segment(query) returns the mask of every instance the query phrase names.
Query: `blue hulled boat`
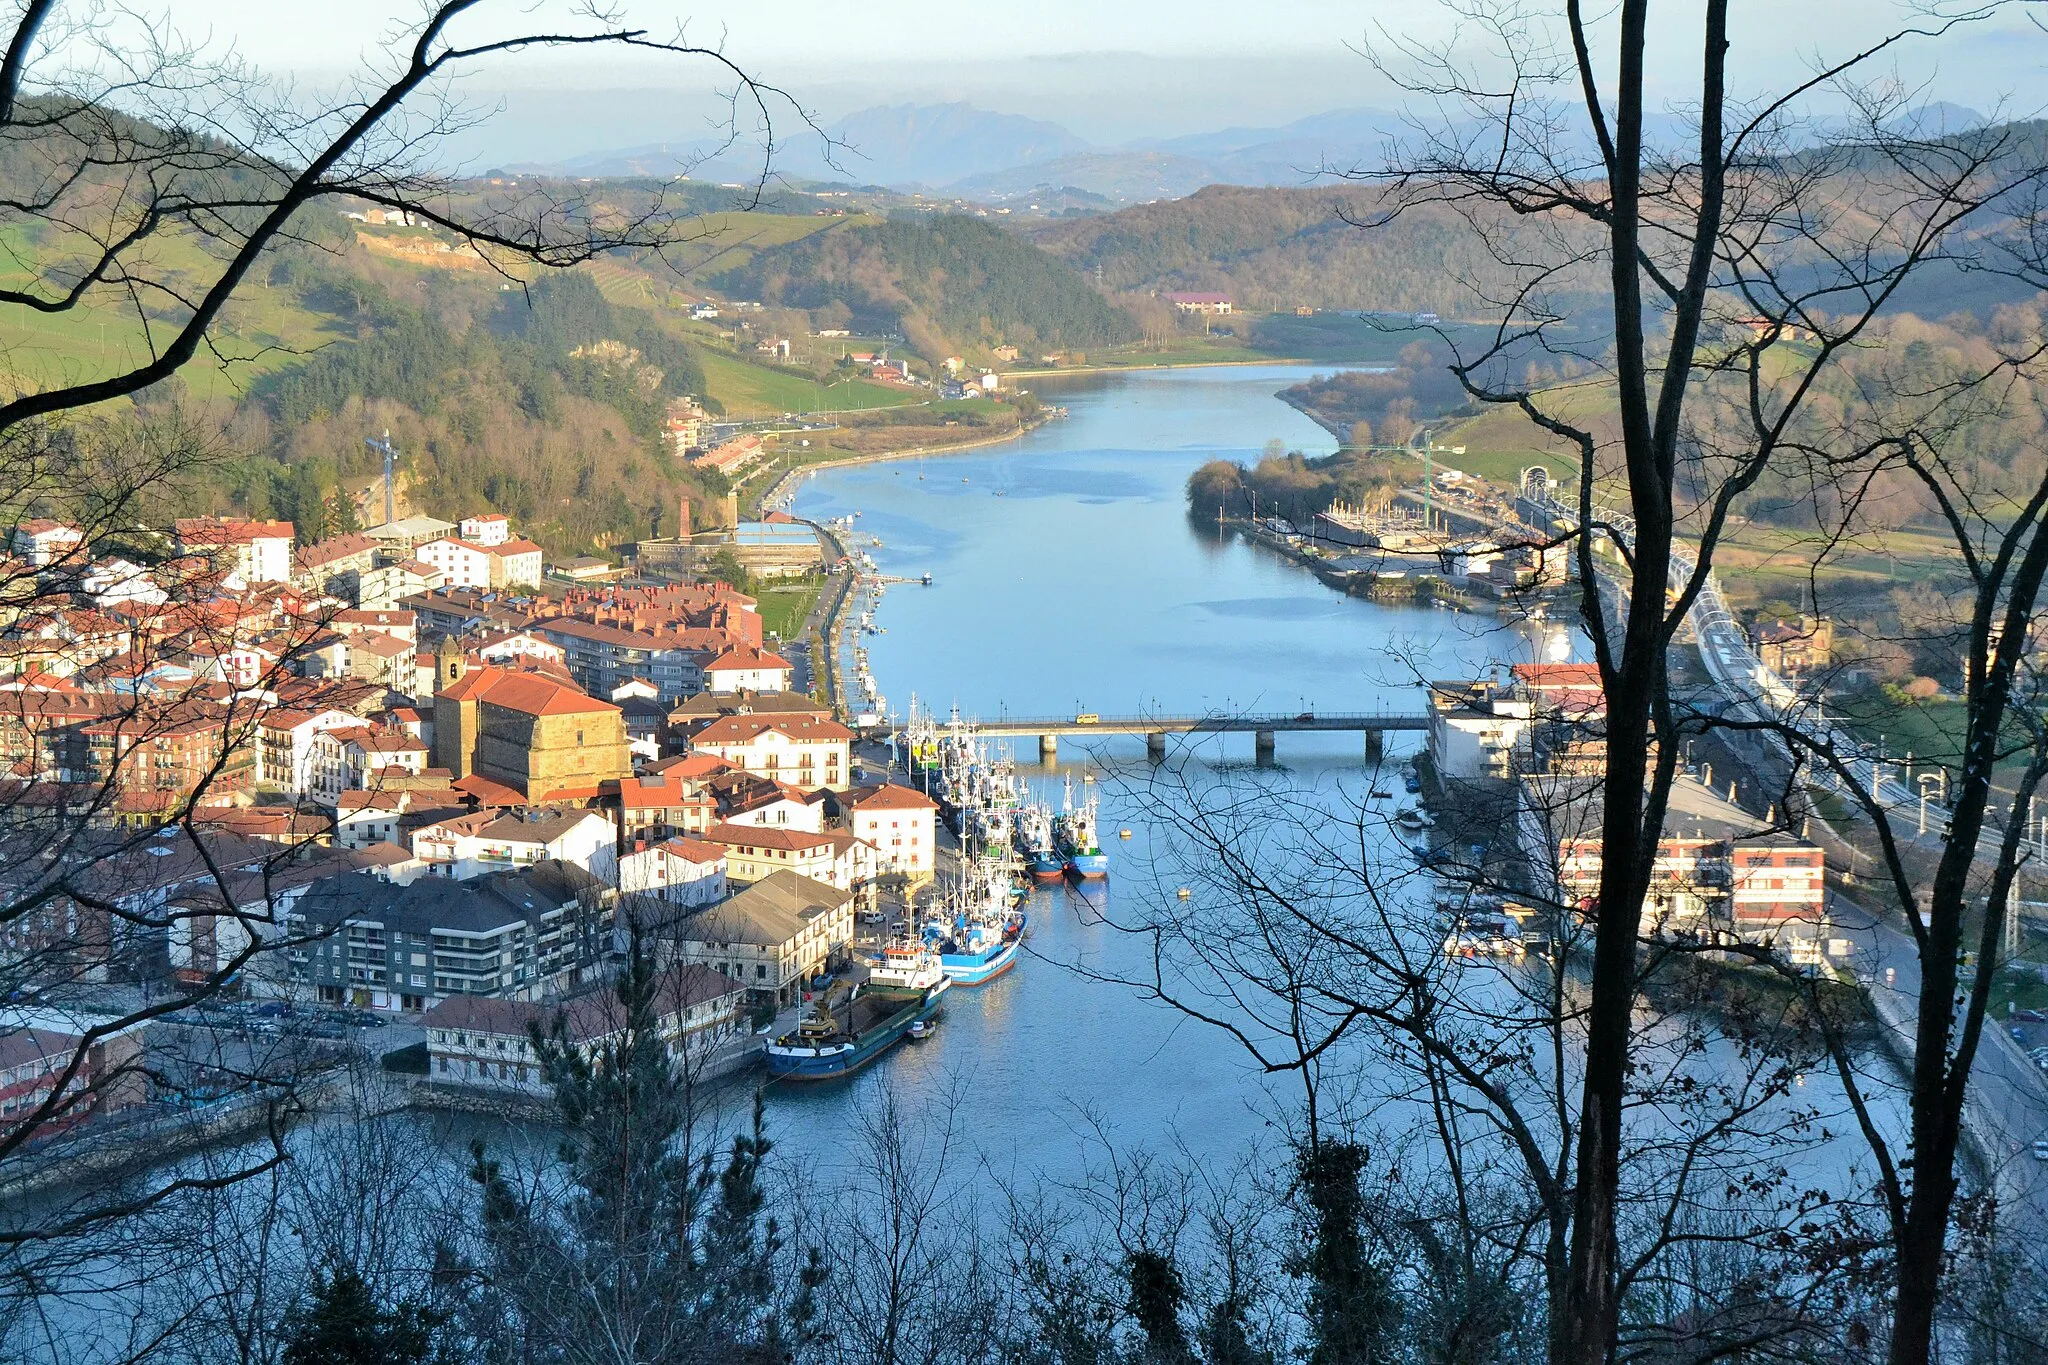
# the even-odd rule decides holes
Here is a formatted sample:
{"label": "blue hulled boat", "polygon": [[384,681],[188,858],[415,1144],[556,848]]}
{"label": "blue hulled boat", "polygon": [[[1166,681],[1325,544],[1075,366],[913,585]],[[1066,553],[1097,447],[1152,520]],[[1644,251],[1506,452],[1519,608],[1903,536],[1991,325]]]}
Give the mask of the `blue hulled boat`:
{"label": "blue hulled boat", "polygon": [[832,1080],[855,1073],[907,1036],[913,1024],[931,1018],[938,1010],[940,998],[954,982],[922,942],[904,941],[888,946],[868,977],[836,1011],[820,999],[813,1013],[801,1019],[796,1030],[771,1040],[764,1053],[770,1077],[793,1080]]}
{"label": "blue hulled boat", "polygon": [[1053,821],[1055,844],[1065,860],[1066,871],[1078,877],[1088,879],[1106,877],[1108,870],[1108,859],[1096,839],[1096,799],[1092,794],[1079,806],[1072,805],[1070,792],[1064,809]]}

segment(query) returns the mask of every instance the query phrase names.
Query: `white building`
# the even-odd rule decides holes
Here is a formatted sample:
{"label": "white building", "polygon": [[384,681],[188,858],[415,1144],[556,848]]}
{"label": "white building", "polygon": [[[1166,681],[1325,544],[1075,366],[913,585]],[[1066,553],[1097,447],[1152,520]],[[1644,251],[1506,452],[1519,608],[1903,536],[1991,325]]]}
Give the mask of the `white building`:
{"label": "white building", "polygon": [[96,562],[82,577],[81,586],[94,605],[103,609],[163,606],[171,596],[143,567],[125,559],[116,557]]}
{"label": "white building", "polygon": [[493,556],[489,550],[462,539],[442,538],[419,545],[414,556],[438,572],[442,578],[441,586],[455,588],[472,588],[488,590],[494,586],[492,579]]}
{"label": "white building", "polygon": [[359,575],[357,596],[358,606],[366,610],[385,611],[394,609],[403,598],[444,586],[445,579],[442,571],[416,559],[408,559],[369,568]]}
{"label": "white building", "polygon": [[765,714],[752,713],[720,717],[699,731],[691,741],[692,752],[713,755],[742,770],[808,788],[821,787],[842,792],[850,784],[852,732],[838,722],[805,714]]}
{"label": "white building", "polygon": [[856,838],[873,847],[875,871],[879,875],[900,875],[914,880],[932,877],[935,868],[938,803],[912,788],[891,784],[855,792],[846,807],[849,830]]}
{"label": "white building", "polygon": [[1534,703],[1486,682],[1435,682],[1430,684],[1429,755],[1439,775],[1453,780],[1508,779],[1515,774],[1517,757],[1528,749]]}
{"label": "white building", "polygon": [[544,571],[544,552],[541,546],[528,539],[509,540],[487,547],[491,558],[491,588],[506,589],[521,587],[536,587],[541,583]]}
{"label": "white building", "polygon": [[9,543],[10,551],[36,568],[44,568],[77,552],[84,543],[84,535],[79,529],[54,520],[38,518],[23,521],[12,528]]}
{"label": "white building", "polygon": [[701,907],[723,900],[728,894],[726,851],[724,846],[700,839],[684,837],[672,839],[619,858],[619,889],[622,894],[652,896],[674,906]]}
{"label": "white building", "polygon": [[488,513],[462,519],[459,525],[459,538],[472,544],[486,548],[503,544],[511,538],[509,519],[504,514]]}
{"label": "white building", "polygon": [[743,642],[730,648],[702,667],[706,690],[716,694],[730,694],[740,692],[782,692],[792,688],[793,667],[786,659]]}
{"label": "white building", "polygon": [[417,777],[425,768],[430,748],[418,737],[405,729],[384,729],[364,725],[358,717],[350,727],[326,729],[311,738],[309,760],[310,784],[305,793],[325,805],[336,806],[343,792],[375,788],[384,773],[395,770]]}
{"label": "white building", "polygon": [[[313,710],[275,708],[263,714],[259,726],[256,781],[260,784],[300,795],[311,795],[320,784],[321,774],[316,771],[316,739],[323,733],[362,726],[362,718],[348,711],[332,708]],[[339,761],[338,745],[328,758]]]}
{"label": "white building", "polygon": [[615,874],[617,861],[616,833],[610,820],[594,811],[533,808],[516,812],[480,811],[421,827],[412,833],[412,853],[430,866],[434,874],[460,880],[552,859],[567,862],[608,880]]}
{"label": "white building", "polygon": [[[588,1054],[625,1027],[622,1009],[613,992],[600,988],[556,1004],[459,995],[442,1000],[424,1014],[430,1081],[546,1095],[550,1089],[531,1046],[531,1028],[551,1029],[557,1015],[563,1018],[571,1045]],[[746,987],[703,966],[684,964],[670,968],[660,980],[656,997],[656,1027],[671,1055],[681,1060],[705,1058],[746,1029]]]}
{"label": "white building", "polygon": [[196,555],[211,558],[219,569],[235,574],[248,583],[291,581],[295,535],[290,521],[201,518],[181,518],[174,523],[174,535],[180,555]]}
{"label": "white building", "polygon": [[721,823],[711,826],[702,837],[725,848],[728,879],[742,884],[762,881],[786,871],[845,891],[872,880],[875,872],[875,848],[849,833],[836,830],[813,831],[784,827]]}

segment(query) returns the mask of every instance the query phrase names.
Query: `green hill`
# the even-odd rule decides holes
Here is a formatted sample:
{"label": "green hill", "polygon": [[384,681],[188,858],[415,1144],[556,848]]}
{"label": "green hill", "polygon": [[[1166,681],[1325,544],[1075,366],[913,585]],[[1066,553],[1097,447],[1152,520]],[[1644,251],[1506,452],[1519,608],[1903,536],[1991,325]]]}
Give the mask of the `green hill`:
{"label": "green hill", "polygon": [[[706,509],[723,485],[671,457],[658,436],[667,402],[686,393],[737,416],[772,415],[794,407],[868,408],[906,402],[906,391],[853,379],[822,387],[803,375],[759,364],[685,311],[693,296],[665,265],[612,258],[560,273],[513,270],[523,289],[476,254],[428,230],[363,225],[322,214],[303,226],[304,243],[281,246],[235,297],[201,357],[137,406],[164,413],[177,406],[218,454],[166,496],[162,516],[206,509],[294,519],[305,539],[336,533],[356,524],[350,498],[379,468],[363,437],[389,429],[403,453],[404,487],[417,508],[444,517],[491,507],[509,514],[552,552],[571,555],[673,527],[678,497]],[[14,309],[0,323],[0,385],[29,389],[91,377],[140,360],[147,351],[144,325],[110,292],[69,313],[36,316]],[[794,241],[838,221],[811,214],[710,215],[690,249],[699,271]],[[213,266],[202,243],[168,234],[152,248],[170,283],[197,286]],[[7,243],[16,262],[51,248],[15,230]]]}
{"label": "green hill", "polygon": [[1383,205],[1379,190],[1350,186],[1293,190],[1212,186],[1186,198],[1137,206],[1104,216],[1063,220],[1031,231],[1032,242],[1120,294],[1204,290],[1229,292],[1240,310],[1263,312],[1301,308],[1438,312],[1447,317],[1484,317],[1493,312],[1464,282],[1507,284],[1506,275],[1462,222],[1444,208],[1411,209],[1369,231],[1356,226]]}
{"label": "green hill", "polygon": [[714,287],[780,307],[806,310],[820,325],[902,335],[927,358],[1008,343],[1025,350],[1099,347],[1136,339],[1134,323],[1067,263],[982,220],[963,216],[846,223],[787,244],[760,249],[744,264],[712,278]]}

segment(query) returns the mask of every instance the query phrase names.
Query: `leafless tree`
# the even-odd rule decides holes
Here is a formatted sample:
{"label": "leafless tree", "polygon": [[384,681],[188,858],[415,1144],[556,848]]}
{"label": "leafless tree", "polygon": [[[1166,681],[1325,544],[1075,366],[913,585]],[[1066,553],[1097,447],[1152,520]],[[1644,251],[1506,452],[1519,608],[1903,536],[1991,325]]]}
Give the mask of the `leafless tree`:
{"label": "leafless tree", "polygon": [[[2011,131],[1929,139],[1897,126],[1915,93],[1885,79],[1884,64],[1996,9],[1929,13],[1780,91],[1747,92],[1725,2],[1682,18],[1654,16],[1648,0],[1626,0],[1606,16],[1509,1],[1455,6],[1467,42],[1439,48],[1381,34],[1371,55],[1413,94],[1438,101],[1443,124],[1421,129],[1389,181],[1392,213],[1412,205],[1453,205],[1517,283],[1485,298],[1500,319],[1483,346],[1462,345],[1454,369],[1475,401],[1515,408],[1577,458],[1579,606],[1605,689],[1607,758],[1600,779],[1600,865],[1571,1101],[1572,1159],[1560,1171],[1568,1249],[1553,1305],[1554,1361],[1603,1361],[1615,1349],[1628,1279],[1623,1161],[1630,1072],[1639,1070],[1645,976],[1659,958],[1645,947],[1645,909],[1689,710],[1670,682],[1674,646],[1704,594],[1737,504],[1774,468],[1872,457],[1882,445],[1822,446],[1808,419],[1818,392],[1913,280],[1974,253],[1973,232],[1991,217],[2025,210],[2043,170]],[[1952,1188],[1953,1145],[1942,1138],[1933,1091],[1917,1096],[1912,1207],[1901,1224],[1892,1359],[1926,1359]],[[1667,141],[1657,137],[1644,76],[1651,24],[1696,52],[1697,84],[1674,109],[1690,131]],[[1576,390],[1614,404],[1612,420],[1589,421],[1568,394],[1529,389],[1502,361],[1537,344],[1588,366]],[[1948,1049],[1947,998],[1922,1014],[1917,1073],[1961,1093],[1970,1053]],[[1605,594],[1596,527],[1617,547],[1620,612]],[[1823,92],[1851,110],[1848,119],[1824,128],[1804,115]],[[1954,946],[1961,928],[1936,925],[1928,947]],[[1959,887],[1970,856],[1962,852],[1949,880]]]}
{"label": "leafless tree", "polygon": [[[1124,983],[1231,1034],[1270,1074],[1301,1086],[1303,1145],[1366,1135],[1399,1177],[1403,1199],[1386,1215],[1419,1292],[1434,1293],[1433,1328],[1469,1352],[1507,1352],[1564,1302],[1570,1262],[1571,1177],[1589,990],[1583,959],[1593,931],[1557,892],[1558,869],[1509,870],[1516,833],[1497,817],[1473,819],[1420,861],[1361,790],[1295,789],[1172,763],[1153,771],[1130,796],[1153,813],[1162,861],[1145,880],[1167,889],[1119,912],[1119,926],[1152,942],[1151,973]],[[1807,1085],[1807,1073],[1828,1064],[1828,1034],[1812,1012],[1841,1005],[1825,993],[1716,981],[1693,968],[1704,936],[1674,919],[1651,927],[1625,1104],[1618,1222],[1624,1312],[1618,1335],[1633,1353],[1730,1350],[1742,1344],[1825,1342],[1873,1243],[1873,1208],[1812,1169],[1833,1146],[1827,1125],[1849,1119],[1843,1097]],[[1494,958],[1478,902],[1505,895],[1520,903],[1528,954]],[[1599,825],[1581,784],[1547,811],[1557,843],[1591,843]],[[1534,1306],[1530,1318],[1494,1311],[1509,1288]],[[1437,904],[1437,889],[1469,898],[1471,909]]]}
{"label": "leafless tree", "polygon": [[[171,382],[194,361],[234,370],[258,354],[229,341],[236,293],[283,247],[318,247],[312,215],[376,208],[450,232],[512,281],[623,251],[656,254],[704,234],[672,192],[654,184],[620,194],[533,177],[498,189],[445,174],[446,138],[482,117],[454,97],[453,81],[497,59],[539,53],[616,53],[665,60],[728,97],[727,141],[758,139],[764,153],[758,196],[777,137],[809,118],[714,44],[634,26],[606,6],[570,4],[554,16],[467,0],[438,0],[340,89],[308,93],[268,79],[222,46],[190,40],[178,6],[148,13],[98,1],[17,0],[0,31],[0,236],[8,267],[0,304],[10,347],[0,397],[0,514],[9,524],[44,519],[76,532],[0,564],[0,827],[0,1044],[35,1051],[47,1083],[0,1123],[0,1186],[10,1190],[0,1235],[11,1312],[150,1213],[277,1170],[305,1082],[333,1065],[333,1048],[282,1048],[233,1021],[200,1013],[228,987],[306,946],[287,906],[313,866],[295,831],[271,842],[225,833],[223,809],[259,760],[260,714],[294,678],[326,611],[268,599],[269,618],[210,611],[224,566],[185,559],[146,575],[153,608],[127,625],[82,607],[87,589],[121,591],[88,575],[116,552],[154,561],[188,548],[163,532],[178,492],[222,453],[177,407]],[[114,1117],[114,1108],[203,1101],[249,1108],[261,1144],[235,1148],[243,1160],[30,1200],[26,1185],[79,1154],[162,1140],[178,1114]],[[259,634],[268,651],[254,678],[165,682],[162,665],[199,650],[221,658]],[[116,334],[92,362],[65,362],[35,341],[91,317]]]}

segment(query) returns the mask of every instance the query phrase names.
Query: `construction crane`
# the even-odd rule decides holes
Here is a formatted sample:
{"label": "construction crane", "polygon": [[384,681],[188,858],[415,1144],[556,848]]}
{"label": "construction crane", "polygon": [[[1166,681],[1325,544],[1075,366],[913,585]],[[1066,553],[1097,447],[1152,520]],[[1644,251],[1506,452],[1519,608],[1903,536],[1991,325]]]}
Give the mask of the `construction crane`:
{"label": "construction crane", "polygon": [[381,453],[383,460],[383,473],[385,492],[385,525],[395,521],[394,470],[398,452],[390,440],[388,427],[380,438],[366,438],[365,444],[374,451]]}

